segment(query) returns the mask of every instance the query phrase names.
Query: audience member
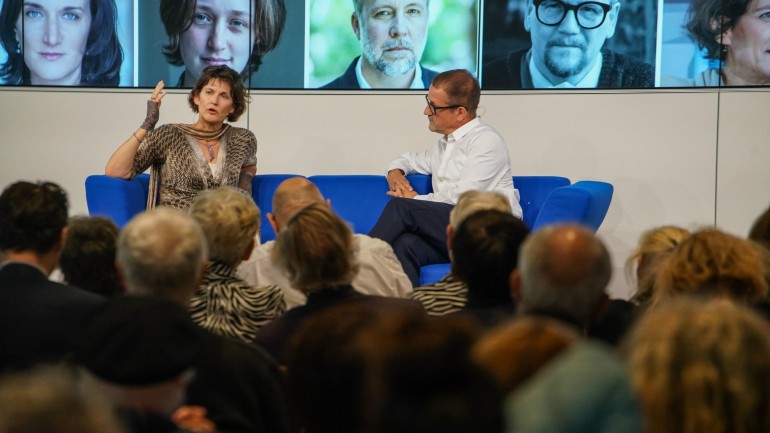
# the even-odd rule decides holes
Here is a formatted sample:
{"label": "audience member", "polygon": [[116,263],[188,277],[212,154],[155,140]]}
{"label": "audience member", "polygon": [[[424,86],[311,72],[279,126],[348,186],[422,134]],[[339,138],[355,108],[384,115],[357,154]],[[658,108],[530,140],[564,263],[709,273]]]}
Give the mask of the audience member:
{"label": "audience member", "polygon": [[693,295],[727,297],[753,306],[765,301],[768,295],[767,266],[768,266],[766,252],[756,243],[731,235],[717,229],[709,228],[695,232],[685,239],[680,244],[661,264],[657,272],[653,301],[653,305],[679,295]]}
{"label": "audience member", "polygon": [[67,236],[59,260],[59,267],[62,272],[64,280],[69,284],[106,297],[110,297],[123,293],[123,288],[115,268],[116,241],[120,230],[115,223],[109,218],[97,216],[98,217],[74,217],[70,219],[67,228]]}
{"label": "audience member", "polygon": [[[211,333],[199,328],[205,350],[201,351],[195,361],[195,375],[188,389],[187,405],[205,407],[209,419],[213,422],[218,430],[238,433],[253,432],[285,432],[289,430],[284,396],[277,365],[266,353],[236,340]],[[192,217],[169,208],[160,208],[135,216],[124,228],[119,238],[117,254],[119,272],[124,276],[127,292],[132,295],[154,296],[172,300],[183,310],[187,311],[191,298],[201,283],[207,250],[204,234]]]}
{"label": "audience member", "polygon": [[552,360],[529,380],[520,385],[505,401],[506,432],[511,433],[525,432],[530,433],[643,433],[644,421],[639,403],[634,394],[629,374],[616,352],[605,345],[589,339],[584,339],[576,343]]}
{"label": "audience member", "polygon": [[449,242],[449,249],[453,255],[452,271],[458,279],[466,283],[468,287],[468,301],[462,312],[473,315],[485,327],[492,327],[515,313],[514,301],[511,294],[510,283],[511,275],[518,265],[519,249],[529,232],[523,221],[510,214],[494,210],[483,210],[474,213],[465,218]]}
{"label": "audience member", "polygon": [[725,300],[702,300],[680,298],[649,308],[624,343],[624,349],[635,389],[643,408],[648,433],[691,433],[758,432],[770,431],[770,339],[766,322],[746,308]]}
{"label": "audience member", "polygon": [[284,365],[286,358],[286,344],[302,322],[336,304],[353,301],[374,303],[383,308],[393,308],[402,309],[413,308],[423,311],[419,303],[404,299],[366,295],[356,291],[351,284],[358,268],[355,251],[355,242],[349,227],[323,204],[310,204],[294,214],[279,233],[271,254],[276,265],[285,272],[291,285],[308,296],[306,304],[291,309],[283,315],[264,326],[257,334],[255,341]]}
{"label": "audience member", "polygon": [[[391,247],[384,241],[361,234],[354,234],[355,256],[359,266],[358,273],[353,277],[352,286],[357,291],[364,294],[397,297],[403,297],[410,293],[412,286]],[[283,181],[275,190],[272,203],[273,213],[266,214],[276,233],[280,233],[286,226],[289,219],[306,205],[315,204],[330,207],[330,202],[324,199],[317,187],[305,177],[295,177]],[[239,275],[251,285],[276,285],[282,287],[289,308],[304,304],[306,300],[305,295],[291,284],[282,270],[273,264],[271,257],[276,242],[270,241],[256,247],[250,258],[243,262],[238,269]]]}
{"label": "audience member", "polygon": [[288,371],[290,394],[302,427],[307,433],[404,432],[500,432],[502,427],[500,396],[489,377],[470,361],[469,350],[479,331],[470,321],[442,318],[430,320],[424,313],[414,310],[395,310],[385,311],[370,303],[345,303],[331,308],[307,320],[298,330],[289,348]]}
{"label": "audience member", "polygon": [[635,289],[630,301],[639,306],[645,306],[649,304],[653,296],[653,286],[657,267],[690,233],[687,229],[674,226],[662,226],[645,231],[641,236],[637,246],[628,258],[625,264],[626,277]]}
{"label": "audience member", "polygon": [[[502,137],[491,127],[482,123],[476,113],[480,98],[479,82],[467,70],[452,70],[438,74],[429,88],[424,113],[428,118],[430,130],[443,136],[437,143],[425,151],[405,153],[389,164],[387,170],[388,194],[396,198],[389,201],[370,234],[391,244],[413,286],[419,286],[419,267],[429,264],[449,262],[446,238],[446,227],[449,223],[449,214],[461,194],[468,190],[495,191],[502,193],[509,201],[514,215],[518,217],[522,215],[518,192],[513,186],[508,148]],[[432,174],[432,193],[418,196],[405,176],[412,173]]]}
{"label": "audience member", "polygon": [[[451,271],[439,281],[433,284],[415,288],[407,297],[421,302],[429,315],[439,316],[458,311],[466,305],[468,297],[468,288],[465,283],[455,278]],[[511,213],[510,203],[503,195],[495,192],[485,192],[470,190],[461,194],[455,207],[451,210],[447,230],[448,249],[457,227],[468,216],[477,211],[489,209],[507,213]]]}
{"label": "audience member", "polygon": [[67,195],[58,185],[48,182],[34,183],[19,181],[5,188],[0,196],[0,250],[4,259],[0,268],[0,362],[0,372],[16,368],[27,368],[39,363],[56,363],[64,360],[71,354],[80,338],[85,321],[105,302],[102,297],[71,286],[49,281],[48,277],[56,266],[65,241],[68,209]]}
{"label": "audience member", "polygon": [[501,391],[508,394],[537,373],[553,359],[568,349],[581,337],[572,329],[555,320],[543,317],[531,317],[521,316],[499,326],[483,335],[474,345],[472,355],[475,362],[487,370],[496,381]]}
{"label": "audience member", "polygon": [[282,289],[276,286],[252,286],[236,276],[236,268],[241,261],[249,257],[255,245],[255,236],[259,229],[260,212],[252,198],[232,187],[223,187],[213,190],[204,190],[195,198],[189,213],[200,225],[206,238],[210,261],[204,275],[203,283],[192,298],[190,305],[191,316],[196,323],[214,333],[251,343],[260,327],[286,311]]}
{"label": "audience member", "polygon": [[[594,333],[601,335],[614,345],[630,324],[632,318],[630,314],[608,315],[609,301],[606,288],[611,276],[612,268],[610,257],[605,246],[589,229],[579,225],[565,224],[544,227],[529,236],[522,246],[519,269],[512,277],[512,290],[520,311],[527,314],[546,315],[563,321],[574,326],[582,332],[590,335]],[[618,301],[613,308],[622,310],[627,301]],[[610,322],[602,322],[605,317],[613,318]]]}
{"label": "audience member", "polygon": [[[119,415],[131,433],[160,432],[175,432],[179,431],[170,418],[172,414],[183,402],[186,388],[193,374],[198,353],[204,349],[200,331],[185,312],[171,301],[148,297],[122,297],[114,297],[105,308],[92,318],[87,326],[78,351],[78,358],[83,366],[83,380],[115,406]],[[210,428],[204,431],[214,431]]]}
{"label": "audience member", "polygon": [[78,381],[73,370],[59,366],[46,366],[5,376],[0,381],[0,432],[5,433],[122,433],[123,429],[111,407],[96,391]]}

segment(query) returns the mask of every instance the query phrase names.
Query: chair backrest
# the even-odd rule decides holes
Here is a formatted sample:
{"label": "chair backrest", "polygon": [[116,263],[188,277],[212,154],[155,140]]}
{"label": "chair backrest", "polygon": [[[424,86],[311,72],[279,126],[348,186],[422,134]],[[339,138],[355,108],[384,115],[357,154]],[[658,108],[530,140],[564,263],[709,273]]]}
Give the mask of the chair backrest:
{"label": "chair backrest", "polygon": [[570,222],[583,224],[595,232],[601,225],[609,209],[614,189],[613,185],[607,182],[583,180],[568,186],[561,187],[552,191],[545,202],[537,219],[531,229],[534,231],[543,226],[558,223]]}
{"label": "chair backrest", "polygon": [[149,174],[143,173],[129,180],[114,178],[103,175],[94,175],[88,176],[85,182],[86,198],[89,214],[93,216],[105,216],[111,219],[121,228],[135,215],[145,210],[146,206],[149,184]]}
{"label": "chair backrest", "polygon": [[513,183],[515,188],[519,191],[520,197],[520,203],[523,213],[523,220],[528,227],[532,229],[544,203],[550,194],[557,188],[570,185],[570,181],[567,177],[551,176],[513,176]]}
{"label": "chair backrest", "polygon": [[307,178],[319,188],[324,198],[331,200],[331,208],[343,219],[351,224],[353,232],[364,234],[368,233],[377,221],[383,209],[391,197],[387,195],[388,185],[385,176],[379,175],[314,175]]}

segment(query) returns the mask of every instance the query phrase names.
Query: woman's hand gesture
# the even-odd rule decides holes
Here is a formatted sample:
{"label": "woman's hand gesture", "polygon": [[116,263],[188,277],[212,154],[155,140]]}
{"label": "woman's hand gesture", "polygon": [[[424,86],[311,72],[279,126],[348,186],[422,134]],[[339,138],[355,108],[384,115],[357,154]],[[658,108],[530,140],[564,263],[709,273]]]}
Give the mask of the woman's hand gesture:
{"label": "woman's hand gesture", "polygon": [[141,127],[147,131],[152,131],[159,120],[159,110],[162,100],[166,93],[164,89],[165,86],[163,81],[159,81],[154,89],[151,97],[147,102],[147,112],[145,120]]}

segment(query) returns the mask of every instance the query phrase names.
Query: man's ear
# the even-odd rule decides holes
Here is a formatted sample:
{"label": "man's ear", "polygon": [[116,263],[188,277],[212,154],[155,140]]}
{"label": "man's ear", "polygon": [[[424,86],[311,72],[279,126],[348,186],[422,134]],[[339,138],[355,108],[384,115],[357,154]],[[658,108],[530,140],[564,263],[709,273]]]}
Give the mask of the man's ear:
{"label": "man's ear", "polygon": [[68,232],[68,227],[64,226],[66,227],[63,227],[60,233],[59,239],[57,241],[54,245],[54,250],[57,254],[61,252],[65,244]]}
{"label": "man's ear", "polygon": [[275,218],[274,214],[273,214],[269,212],[266,214],[266,218],[267,218],[275,233],[277,234],[279,230],[278,229],[278,225]]}
{"label": "man's ear", "polygon": [[357,16],[354,12],[351,16],[351,23],[352,27],[357,39],[361,41],[360,28],[360,24]]}
{"label": "man's ear", "polygon": [[611,9],[608,13],[606,18],[607,22],[606,33],[606,38],[608,39],[614,36],[617,23],[617,19],[619,11],[621,5],[619,1],[613,2],[615,3],[610,3]]}
{"label": "man's ear", "polygon": [[530,32],[531,28],[531,23],[532,17],[535,12],[534,4],[530,1],[528,1],[527,4],[526,14],[524,20],[524,27],[527,32]]}
{"label": "man's ear", "polygon": [[331,211],[331,199],[327,198],[326,200],[325,198],[325,203],[328,209],[329,208]]}
{"label": "man's ear", "polygon": [[518,269],[514,269],[509,276],[509,287],[511,295],[517,305],[521,305],[521,275]]}

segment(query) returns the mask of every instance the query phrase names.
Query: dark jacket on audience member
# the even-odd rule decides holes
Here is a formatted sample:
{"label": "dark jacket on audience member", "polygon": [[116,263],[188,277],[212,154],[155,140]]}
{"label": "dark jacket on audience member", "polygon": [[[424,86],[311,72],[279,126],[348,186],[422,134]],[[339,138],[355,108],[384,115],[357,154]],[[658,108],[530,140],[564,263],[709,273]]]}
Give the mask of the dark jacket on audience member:
{"label": "dark jacket on audience member", "polygon": [[0,267],[0,372],[21,368],[27,368],[39,363],[56,363],[68,359],[72,354],[82,334],[86,322],[106,301],[102,297],[74,287],[50,281],[43,271],[35,266],[19,262],[10,262]]}

